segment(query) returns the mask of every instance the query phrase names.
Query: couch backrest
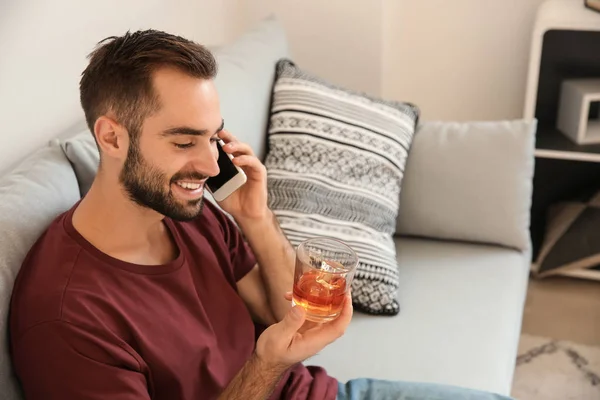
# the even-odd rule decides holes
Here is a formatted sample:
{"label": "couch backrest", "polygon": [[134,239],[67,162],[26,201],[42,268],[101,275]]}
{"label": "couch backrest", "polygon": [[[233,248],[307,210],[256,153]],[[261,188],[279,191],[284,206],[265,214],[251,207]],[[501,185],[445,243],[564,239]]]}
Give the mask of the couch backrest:
{"label": "couch backrest", "polygon": [[28,251],[53,219],[76,203],[80,197],[76,178],[71,165],[58,144],[54,143],[49,146],[40,149],[23,161],[17,168],[0,178],[0,354],[0,400],[14,400],[21,399],[20,390],[12,371],[9,353],[8,318],[10,299],[14,282],[21,265]]}
{"label": "couch backrest", "polygon": [[[402,184],[397,234],[500,245],[522,250],[529,249],[529,227],[534,157],[535,120],[515,120],[508,121],[464,122],[423,121],[418,128],[409,153]],[[259,157],[264,160],[267,129],[270,109],[270,96],[273,84],[276,61],[282,58],[290,58],[284,30],[276,20],[271,18],[263,21],[232,44],[214,50],[219,68],[216,83],[221,101],[221,108],[226,127],[241,140],[251,145]],[[98,152],[91,134],[87,133],[62,142],[66,152],[76,171],[83,194],[91,184],[97,168]]]}

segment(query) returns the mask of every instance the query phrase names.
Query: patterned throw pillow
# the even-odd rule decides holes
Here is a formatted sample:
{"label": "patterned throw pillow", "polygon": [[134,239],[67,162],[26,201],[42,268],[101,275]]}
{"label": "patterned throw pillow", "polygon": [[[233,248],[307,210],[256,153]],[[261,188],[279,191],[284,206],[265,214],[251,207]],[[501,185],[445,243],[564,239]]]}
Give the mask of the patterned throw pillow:
{"label": "patterned throw pillow", "polygon": [[397,299],[399,279],[393,236],[395,228],[404,168],[419,114],[418,108],[408,103],[384,101],[336,87],[306,73],[289,60],[280,60],[277,65],[268,135],[268,152],[265,162],[268,173],[269,205],[276,215],[284,232],[294,246],[306,239],[318,236],[329,236],[345,241],[357,252],[360,261],[352,287],[353,303],[356,309],[371,314],[396,315],[400,309]]}

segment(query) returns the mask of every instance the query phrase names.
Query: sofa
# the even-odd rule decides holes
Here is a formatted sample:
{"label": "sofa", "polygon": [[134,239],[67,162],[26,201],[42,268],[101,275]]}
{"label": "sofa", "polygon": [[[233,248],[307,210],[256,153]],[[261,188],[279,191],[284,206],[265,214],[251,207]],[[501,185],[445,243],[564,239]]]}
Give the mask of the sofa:
{"label": "sofa", "polygon": [[[401,192],[397,228],[394,238],[400,282],[397,293],[400,312],[394,316],[372,315],[356,311],[345,335],[305,363],[324,366],[329,374],[341,380],[362,377],[448,384],[505,394],[510,394],[530,267],[529,216],[532,186],[535,121],[446,122],[426,121],[424,110],[409,153]],[[90,133],[83,131],[58,134],[48,144],[27,157],[14,169],[0,176],[0,352],[0,399],[21,399],[17,381],[12,373],[8,349],[7,318],[12,285],[27,251],[54,218],[77,202],[93,179],[98,157]],[[216,83],[227,128],[253,147],[259,157],[264,158],[266,151],[265,143],[275,63],[282,58],[291,58],[284,30],[275,18],[268,18],[227,46],[213,49],[220,65]]]}

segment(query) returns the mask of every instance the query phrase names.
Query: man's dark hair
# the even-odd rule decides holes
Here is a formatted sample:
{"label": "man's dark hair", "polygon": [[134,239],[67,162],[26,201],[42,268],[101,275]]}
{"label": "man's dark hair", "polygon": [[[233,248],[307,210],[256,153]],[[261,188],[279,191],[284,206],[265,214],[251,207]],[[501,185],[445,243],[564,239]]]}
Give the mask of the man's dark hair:
{"label": "man's dark hair", "polygon": [[159,100],[152,84],[152,73],[157,69],[163,67],[173,67],[193,77],[201,79],[211,79],[216,76],[217,66],[214,57],[208,49],[201,45],[181,37],[155,30],[146,30],[132,33],[128,32],[122,37],[111,36],[99,42],[97,47],[89,56],[90,60],[89,64],[82,74],[80,85],[80,99],[90,131],[94,133],[94,125],[97,118],[111,111],[115,116],[116,120],[128,130],[131,140],[136,141],[144,119],[160,108]]}

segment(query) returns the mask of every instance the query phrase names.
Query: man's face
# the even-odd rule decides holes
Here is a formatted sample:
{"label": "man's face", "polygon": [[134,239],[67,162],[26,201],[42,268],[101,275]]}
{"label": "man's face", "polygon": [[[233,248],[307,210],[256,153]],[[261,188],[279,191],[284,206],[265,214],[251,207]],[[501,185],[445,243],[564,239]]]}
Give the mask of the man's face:
{"label": "man's face", "polygon": [[202,212],[204,183],[207,178],[218,174],[219,168],[217,163],[218,153],[216,141],[218,133],[223,127],[218,98],[214,83],[210,80],[199,80],[172,69],[160,69],[154,74],[153,85],[159,97],[160,110],[145,120],[137,140],[130,141],[127,157],[120,174],[120,181],[129,197],[139,205],[150,208],[167,217],[184,221],[196,218]]}

